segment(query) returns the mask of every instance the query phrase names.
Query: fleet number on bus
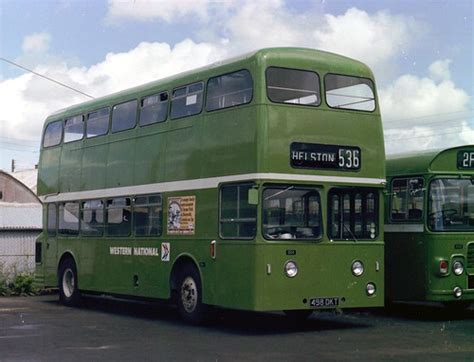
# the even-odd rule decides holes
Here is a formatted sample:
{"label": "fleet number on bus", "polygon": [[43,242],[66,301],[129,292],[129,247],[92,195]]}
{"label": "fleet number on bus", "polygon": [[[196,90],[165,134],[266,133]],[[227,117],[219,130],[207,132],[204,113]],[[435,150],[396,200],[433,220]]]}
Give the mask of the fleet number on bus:
{"label": "fleet number on bus", "polygon": [[457,163],[457,167],[460,169],[474,169],[474,152],[470,151],[460,151],[458,152]]}

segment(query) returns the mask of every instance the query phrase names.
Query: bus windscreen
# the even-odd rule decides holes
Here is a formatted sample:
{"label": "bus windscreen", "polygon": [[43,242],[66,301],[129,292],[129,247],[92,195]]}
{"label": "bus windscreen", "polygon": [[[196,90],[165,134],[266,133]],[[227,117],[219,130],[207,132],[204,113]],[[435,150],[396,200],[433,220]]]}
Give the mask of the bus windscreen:
{"label": "bus windscreen", "polygon": [[431,182],[429,190],[429,209],[428,220],[429,226],[432,231],[474,231],[474,186],[471,179],[462,179],[440,178]]}

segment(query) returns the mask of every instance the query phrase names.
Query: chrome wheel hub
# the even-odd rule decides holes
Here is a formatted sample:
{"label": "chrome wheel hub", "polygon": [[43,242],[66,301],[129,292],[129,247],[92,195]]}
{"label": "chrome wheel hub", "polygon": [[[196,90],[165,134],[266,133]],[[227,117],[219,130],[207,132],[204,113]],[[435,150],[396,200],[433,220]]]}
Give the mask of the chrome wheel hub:
{"label": "chrome wheel hub", "polygon": [[75,283],[74,274],[72,270],[68,268],[64,271],[62,281],[62,288],[64,295],[68,298],[69,298],[73,295],[75,287]]}
{"label": "chrome wheel hub", "polygon": [[192,313],[195,309],[197,305],[198,296],[198,292],[196,283],[193,278],[188,276],[186,277],[181,286],[181,299],[184,310],[188,313]]}

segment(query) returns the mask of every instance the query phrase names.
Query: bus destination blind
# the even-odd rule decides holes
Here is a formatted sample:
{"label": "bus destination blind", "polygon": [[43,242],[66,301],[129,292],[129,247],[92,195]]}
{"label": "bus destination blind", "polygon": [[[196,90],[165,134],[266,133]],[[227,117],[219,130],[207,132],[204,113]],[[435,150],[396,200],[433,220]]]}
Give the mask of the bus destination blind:
{"label": "bus destination blind", "polygon": [[458,151],[457,158],[457,165],[458,169],[474,169],[474,151]]}
{"label": "bus destination blind", "polygon": [[290,147],[290,163],[293,168],[327,169],[354,170],[359,170],[361,166],[361,151],[359,147],[334,145],[333,145],[293,142]]}

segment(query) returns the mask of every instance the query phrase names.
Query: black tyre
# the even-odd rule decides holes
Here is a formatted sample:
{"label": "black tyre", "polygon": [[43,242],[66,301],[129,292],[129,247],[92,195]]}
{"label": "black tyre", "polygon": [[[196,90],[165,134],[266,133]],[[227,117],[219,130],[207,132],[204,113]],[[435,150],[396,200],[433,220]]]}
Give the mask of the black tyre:
{"label": "black tyre", "polygon": [[284,312],[287,317],[288,318],[293,321],[300,322],[307,320],[311,315],[314,312],[311,310],[285,310]]}
{"label": "black tyre", "polygon": [[80,301],[80,293],[78,287],[77,269],[74,260],[70,258],[64,260],[61,264],[59,268],[58,278],[59,294],[59,299],[61,303],[67,306],[77,306]]}
{"label": "black tyre", "polygon": [[445,302],[443,303],[446,309],[447,309],[451,312],[461,312],[467,309],[471,306],[472,302],[473,301],[460,300],[462,301],[455,301]]}
{"label": "black tyre", "polygon": [[192,324],[198,324],[204,321],[207,313],[207,306],[202,303],[202,290],[200,277],[196,268],[190,264],[185,264],[181,270],[178,284],[177,297],[178,310],[183,320]]}

